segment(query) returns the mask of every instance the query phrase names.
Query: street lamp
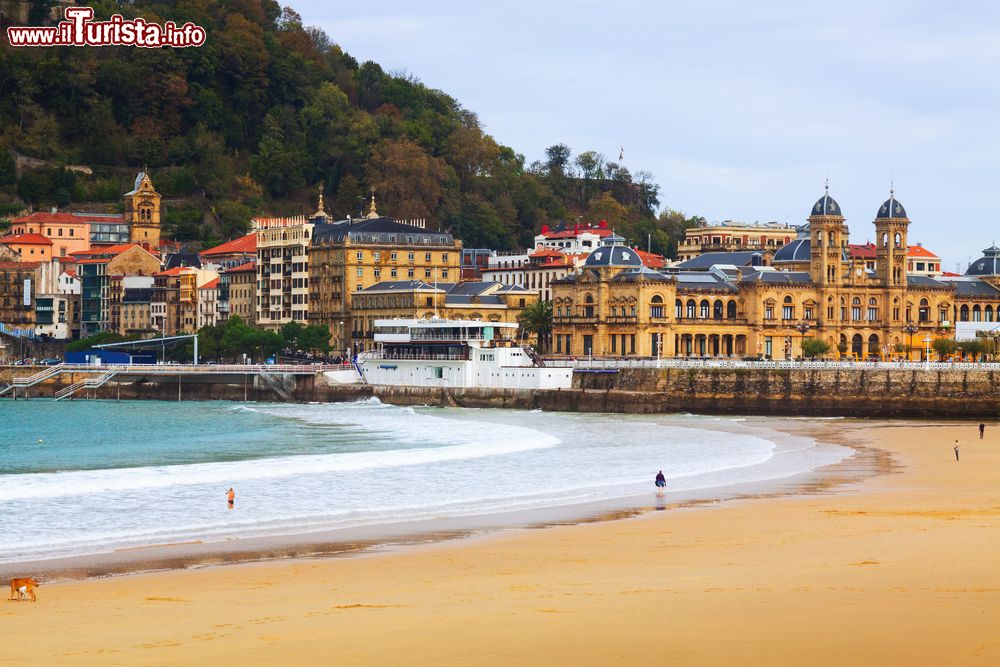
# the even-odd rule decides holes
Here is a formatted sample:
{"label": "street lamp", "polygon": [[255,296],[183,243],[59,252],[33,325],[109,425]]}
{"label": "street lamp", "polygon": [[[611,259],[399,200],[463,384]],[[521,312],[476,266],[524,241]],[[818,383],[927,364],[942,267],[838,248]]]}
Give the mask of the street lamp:
{"label": "street lamp", "polygon": [[912,360],[913,336],[920,329],[917,325],[909,321],[903,328],[904,333],[908,334],[909,338],[909,346],[907,351],[908,359]]}
{"label": "street lamp", "polygon": [[[810,329],[810,324],[806,322],[801,322],[796,324],[794,328],[798,331],[802,339],[802,343],[804,343],[805,335]],[[804,349],[801,350],[804,359],[805,354]],[[801,349],[801,343],[800,346]]]}
{"label": "street lamp", "polygon": [[925,346],[925,364],[929,369],[930,361],[930,345],[933,339],[929,336],[924,338]]}

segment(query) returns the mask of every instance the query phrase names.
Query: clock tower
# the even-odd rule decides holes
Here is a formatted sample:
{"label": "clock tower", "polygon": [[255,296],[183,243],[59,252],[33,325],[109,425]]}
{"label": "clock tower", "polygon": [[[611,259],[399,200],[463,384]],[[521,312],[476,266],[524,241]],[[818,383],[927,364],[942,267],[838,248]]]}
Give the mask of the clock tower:
{"label": "clock tower", "polygon": [[137,175],[133,189],[124,195],[124,218],[130,225],[130,241],[134,243],[147,244],[153,251],[159,246],[161,226],[161,195],[155,190],[148,173],[145,169]]}

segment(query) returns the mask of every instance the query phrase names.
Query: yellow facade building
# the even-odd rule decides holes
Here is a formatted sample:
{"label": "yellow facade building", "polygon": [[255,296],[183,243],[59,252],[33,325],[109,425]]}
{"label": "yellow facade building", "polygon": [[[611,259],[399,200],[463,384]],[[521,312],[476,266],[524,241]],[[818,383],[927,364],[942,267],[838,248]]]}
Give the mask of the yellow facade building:
{"label": "yellow facade building", "polygon": [[907,258],[909,219],[894,194],[879,208],[874,222],[877,258],[874,271],[848,254],[848,229],[838,203],[827,193],[815,203],[808,219],[808,237],[784,244],[773,256],[773,266],[737,266],[721,263],[702,270],[652,270],[644,267],[635,252],[624,246],[603,247],[590,255],[581,272],[553,283],[553,352],[564,355],[626,356],[649,357],[663,356],[796,358],[802,355],[802,340],[819,337],[831,346],[829,355],[859,358],[906,356],[905,348],[924,349],[926,338],[953,337],[955,322],[978,315],[988,322],[1000,318],[1000,292],[997,276],[978,273],[952,279],[909,275]]}
{"label": "yellow facade building", "polygon": [[354,330],[361,330],[354,322],[353,298],[355,294],[380,282],[413,280],[428,283],[452,283],[461,280],[461,243],[448,232],[427,230],[424,221],[399,221],[378,214],[373,195],[368,213],[364,218],[343,220],[317,226],[313,234],[309,254],[310,269],[309,322],[328,325],[332,335],[331,346],[334,350],[350,350],[355,347]]}

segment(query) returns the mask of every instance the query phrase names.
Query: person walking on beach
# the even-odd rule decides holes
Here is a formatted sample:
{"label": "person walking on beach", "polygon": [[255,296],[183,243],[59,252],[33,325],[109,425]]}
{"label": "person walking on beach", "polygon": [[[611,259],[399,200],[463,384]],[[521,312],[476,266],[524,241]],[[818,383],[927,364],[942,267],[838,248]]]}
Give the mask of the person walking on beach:
{"label": "person walking on beach", "polygon": [[958,440],[956,440],[955,443],[954,450],[956,461],[959,461],[959,449]]}
{"label": "person walking on beach", "polygon": [[231,486],[226,494],[228,503],[228,507],[230,510],[234,508],[235,494],[234,490]]}
{"label": "person walking on beach", "polygon": [[979,436],[981,440],[984,438],[985,424],[980,422],[979,427]]}
{"label": "person walking on beach", "polygon": [[657,488],[661,490],[665,488],[666,484],[666,479],[661,469],[656,476],[655,480],[655,484]]}

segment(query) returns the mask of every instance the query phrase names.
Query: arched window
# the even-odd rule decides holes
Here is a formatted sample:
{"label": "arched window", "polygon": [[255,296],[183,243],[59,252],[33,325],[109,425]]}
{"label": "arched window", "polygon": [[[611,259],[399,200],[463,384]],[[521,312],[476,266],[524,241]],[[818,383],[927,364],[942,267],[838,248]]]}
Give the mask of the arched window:
{"label": "arched window", "polygon": [[868,353],[871,355],[879,355],[879,337],[875,334],[869,335],[868,344]]}
{"label": "arched window", "polygon": [[960,309],[960,313],[959,320],[964,322],[969,321],[969,309],[968,305],[962,305]]}
{"label": "arched window", "polygon": [[784,298],[783,303],[786,304],[791,304],[793,303],[793,299],[790,295],[786,295]]}
{"label": "arched window", "polygon": [[699,317],[706,320],[709,316],[709,310],[710,306],[708,300],[702,300],[699,305]]}
{"label": "arched window", "polygon": [[585,303],[588,304],[593,304],[594,300],[592,295],[588,293],[588,294],[585,295]]}
{"label": "arched window", "polygon": [[651,300],[650,313],[650,318],[660,318],[664,317],[663,298],[659,295],[654,295]]}
{"label": "arched window", "polygon": [[992,305],[987,305],[985,308],[985,321],[990,322],[994,322],[994,311]]}
{"label": "arched window", "polygon": [[852,305],[860,305],[861,303],[861,301],[859,297],[854,297],[852,301]]}
{"label": "arched window", "polygon": [[590,318],[594,318],[594,300],[592,295],[588,293],[585,296],[584,317]]}
{"label": "arched window", "polygon": [[982,311],[980,305],[976,304],[972,310],[972,321],[977,322],[982,321]]}
{"label": "arched window", "polygon": [[731,300],[727,305],[727,319],[736,319],[737,315],[737,306],[736,302]]}
{"label": "arched window", "polygon": [[681,299],[675,299],[675,317],[679,318],[683,318],[683,303]]}
{"label": "arched window", "polygon": [[876,306],[877,304],[877,299],[873,297],[872,296],[869,300],[869,305],[872,306]]}
{"label": "arched window", "polygon": [[713,306],[713,319],[719,320],[723,319],[724,309],[724,303],[720,300],[716,300]]}
{"label": "arched window", "polygon": [[696,302],[692,299],[688,299],[686,306],[686,317],[692,319],[696,317]]}
{"label": "arched window", "polygon": [[901,234],[897,232],[894,236],[894,244],[896,248],[902,247],[901,246]]}

